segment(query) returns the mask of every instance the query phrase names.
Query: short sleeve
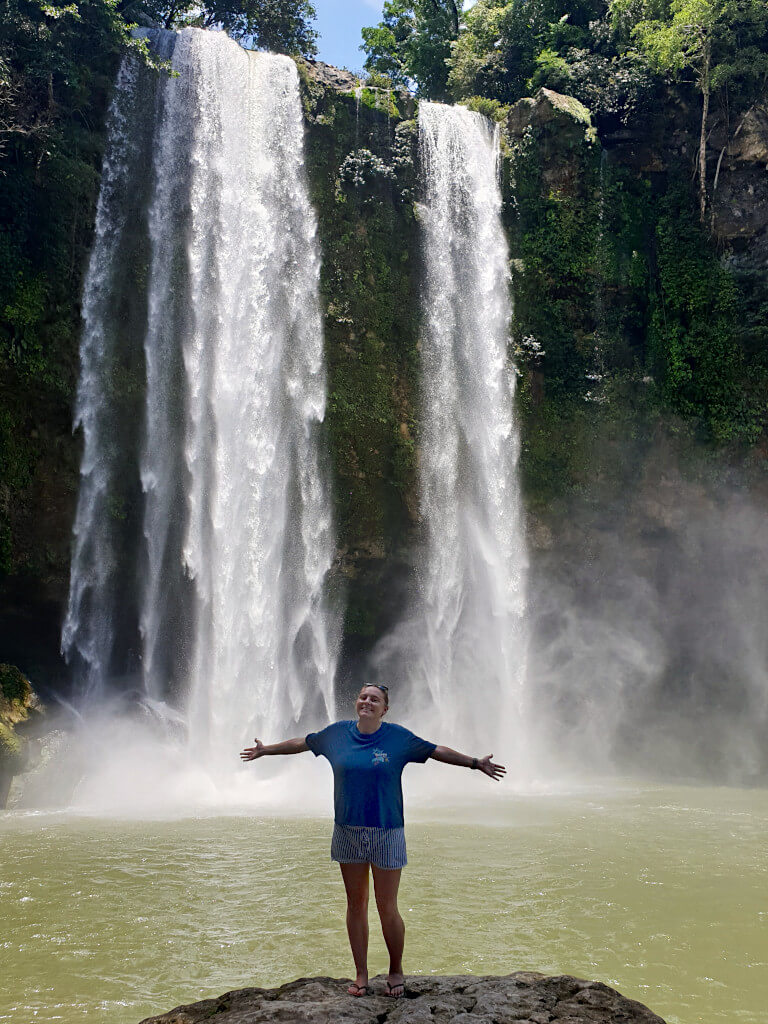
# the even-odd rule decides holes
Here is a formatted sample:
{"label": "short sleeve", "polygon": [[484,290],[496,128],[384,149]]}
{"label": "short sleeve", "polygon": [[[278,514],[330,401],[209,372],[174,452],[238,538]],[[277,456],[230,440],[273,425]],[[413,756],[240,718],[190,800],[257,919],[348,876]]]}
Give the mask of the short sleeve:
{"label": "short sleeve", "polygon": [[436,744],[427,740],[421,738],[409,732],[407,752],[407,761],[410,762],[424,763],[436,749]]}
{"label": "short sleeve", "polygon": [[330,746],[331,736],[334,725],[330,725],[320,731],[308,734],[304,739],[310,751],[316,756],[327,755]]}

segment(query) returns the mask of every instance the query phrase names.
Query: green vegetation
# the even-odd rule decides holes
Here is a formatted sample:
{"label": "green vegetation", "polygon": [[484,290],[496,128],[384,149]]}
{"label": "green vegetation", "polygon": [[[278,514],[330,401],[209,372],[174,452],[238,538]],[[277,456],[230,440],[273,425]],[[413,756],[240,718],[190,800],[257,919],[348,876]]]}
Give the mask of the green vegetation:
{"label": "green vegetation", "polygon": [[[587,402],[602,410],[613,381],[627,374],[650,381],[644,393],[662,409],[691,418],[714,442],[754,442],[764,431],[768,374],[764,352],[766,289],[753,271],[736,272],[723,262],[710,235],[716,222],[709,192],[721,163],[707,158],[713,129],[723,147],[739,132],[746,114],[760,104],[768,82],[768,6],[761,0],[480,0],[462,13],[443,4],[390,0],[381,25],[363,32],[368,67],[415,86],[420,96],[442,99],[448,96],[504,124],[513,103],[546,87],[555,110],[552,128],[539,124],[508,147],[506,214],[512,249],[515,302],[514,336],[520,362],[539,383],[522,393],[527,402],[561,403],[555,421]],[[665,174],[651,176],[612,161],[601,169],[599,146],[584,147],[560,115],[591,123],[592,140],[623,129],[655,141]],[[698,197],[683,183],[693,168],[666,140],[682,130],[695,148]]]}
{"label": "green vegetation", "polygon": [[768,79],[768,53],[762,46],[768,33],[768,5],[762,0],[643,0],[612,0],[611,11],[613,22],[635,39],[656,73],[683,76],[690,71],[702,98],[698,164],[700,217],[703,223],[707,207],[707,145],[711,93],[728,87],[738,95],[740,89],[749,96],[756,85],[760,89]]}
{"label": "green vegetation", "polygon": [[311,25],[316,13],[312,3],[307,0],[209,0],[204,5],[192,0],[135,0],[127,5],[126,12],[130,18],[141,12],[166,28],[180,28],[186,26],[221,29],[250,48],[311,57],[317,54],[317,33]]}
{"label": "green vegetation", "polygon": [[[397,560],[409,543],[415,512],[415,425],[418,326],[417,231],[413,210],[415,125],[409,121],[395,121],[380,96],[375,104],[358,103],[352,94],[342,95],[321,89],[305,76],[304,91],[309,124],[309,169],[314,203],[318,213],[323,259],[321,285],[324,306],[329,395],[327,421],[334,472],[338,543],[349,588],[346,636],[363,639],[380,634],[381,596],[374,583],[383,566]],[[362,564],[370,566],[364,579],[359,575]]]}
{"label": "green vegetation", "polygon": [[515,301],[513,329],[517,362],[522,371],[520,394],[524,428],[522,477],[529,503],[542,508],[569,491],[582,488],[597,471],[595,441],[606,423],[631,434],[664,414],[680,414],[698,428],[701,440],[752,445],[764,432],[768,407],[768,368],[765,352],[765,296],[748,274],[743,282],[720,259],[697,214],[694,194],[674,159],[663,181],[653,180],[612,160],[579,130],[576,112],[552,96],[536,102],[552,105],[553,119],[534,115],[532,125],[507,141],[504,184]]}
{"label": "green vegetation", "polygon": [[[386,0],[381,24],[363,31],[369,79],[358,96],[337,94],[313,81],[299,59],[309,134],[309,167],[323,250],[322,282],[329,373],[328,444],[334,466],[340,557],[351,586],[347,631],[361,638],[380,634],[375,575],[404,555],[418,517],[416,479],[419,280],[414,104],[402,85],[426,98],[458,101],[500,123],[504,149],[504,214],[510,242],[515,306],[513,327],[524,429],[522,469],[529,502],[544,508],[569,489],[585,488],[596,471],[595,439],[602,423],[630,433],[664,415],[684,418],[700,439],[734,449],[764,439],[768,401],[768,285],[762,265],[735,257],[716,236],[715,160],[763,101],[768,80],[768,4],[756,0],[481,0],[465,11],[452,0]],[[133,21],[222,27],[246,44],[310,56],[317,50],[308,0],[224,0],[208,3],[6,0],[0,4],[0,521],[0,575],[64,578],[72,499],[77,483],[77,450],[70,437],[80,324],[79,302],[98,193],[104,120],[116,68],[125,52],[152,63],[144,43],[130,36]],[[139,397],[131,351],[132,315],[127,315],[121,362],[115,369],[115,394],[128,410]],[[125,261],[126,309],[147,271],[146,256],[134,245]],[[112,513],[117,521],[130,515],[135,494],[116,497]],[[514,131],[539,102],[549,105],[546,118]]]}
{"label": "green vegetation", "polygon": [[692,214],[689,192],[679,184],[659,201],[656,228],[658,279],[651,306],[652,312],[650,335],[651,360],[663,384],[664,395],[673,409],[685,415],[696,417],[706,424],[712,437],[719,441],[737,440],[755,442],[763,429],[768,408],[768,378],[764,365],[749,364],[744,350],[738,343],[736,331],[739,309],[739,298],[733,277],[716,259]]}
{"label": "green vegetation", "polygon": [[596,184],[597,155],[586,141],[571,152],[572,176],[579,190],[567,193],[559,183],[549,183],[544,177],[543,139],[528,131],[513,149],[507,207],[515,213],[508,225],[513,261],[515,305],[514,337],[519,340],[519,357],[544,370],[549,393],[580,395],[587,390],[587,373],[595,369],[594,277],[593,270],[598,225]]}
{"label": "green vegetation", "polygon": [[387,0],[380,25],[362,30],[368,69],[389,75],[396,84],[414,83],[421,95],[433,99],[479,96],[509,104],[542,86],[574,95],[599,116],[612,115],[626,120],[648,103],[658,82],[674,79],[688,83],[688,71],[703,100],[702,132],[706,128],[710,93],[728,87],[731,102],[746,103],[762,95],[768,73],[768,6],[761,0],[480,0],[465,11],[450,0]]}
{"label": "green vegetation", "polygon": [[19,669],[15,666],[7,664],[0,664],[0,697],[8,701],[24,705],[30,698],[32,691],[30,683]]}
{"label": "green vegetation", "polygon": [[26,762],[25,751],[25,741],[17,733],[14,727],[30,719],[30,713],[37,715],[42,714],[42,708],[34,696],[30,683],[16,666],[0,663],[0,810],[5,807],[9,787],[13,776],[23,770]]}
{"label": "green vegetation", "polygon": [[448,61],[452,43],[459,35],[461,19],[461,4],[456,0],[385,0],[382,20],[377,27],[362,28],[363,48],[367,55],[364,67],[370,72],[384,74],[395,84],[401,86],[414,82],[421,94],[433,99],[447,98]]}
{"label": "green vegetation", "polygon": [[147,60],[145,44],[132,39],[116,6],[97,0],[68,4],[44,3],[37,0],[7,0],[0,11],[0,219],[4,227],[0,240],[0,535],[0,575],[22,569],[27,561],[26,545],[16,536],[33,510],[31,489],[45,453],[44,438],[69,424],[77,360],[81,280],[91,238],[103,143],[102,122],[119,55],[128,50]]}

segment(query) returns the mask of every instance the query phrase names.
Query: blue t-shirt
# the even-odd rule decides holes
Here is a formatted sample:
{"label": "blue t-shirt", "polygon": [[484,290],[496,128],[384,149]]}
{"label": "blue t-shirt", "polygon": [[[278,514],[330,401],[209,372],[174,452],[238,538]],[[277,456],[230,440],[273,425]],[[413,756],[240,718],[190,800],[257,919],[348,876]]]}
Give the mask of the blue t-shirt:
{"label": "blue t-shirt", "polygon": [[420,738],[400,725],[383,722],[373,734],[362,734],[354,721],[343,721],[332,724],[319,732],[306,735],[307,746],[316,756],[324,755],[333,768],[335,821],[340,824],[389,828],[404,827],[401,778],[403,767],[410,762],[424,763],[436,748],[435,744]]}

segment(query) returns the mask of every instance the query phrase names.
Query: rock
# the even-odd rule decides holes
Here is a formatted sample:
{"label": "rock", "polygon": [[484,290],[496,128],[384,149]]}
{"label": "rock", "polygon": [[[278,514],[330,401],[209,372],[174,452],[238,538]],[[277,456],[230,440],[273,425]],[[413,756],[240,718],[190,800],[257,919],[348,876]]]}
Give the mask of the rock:
{"label": "rock", "polygon": [[584,198],[589,187],[584,167],[591,165],[598,141],[589,110],[575,98],[542,88],[532,97],[522,98],[511,107],[504,122],[504,133],[513,150],[517,147],[525,148],[528,140],[534,139],[541,171],[541,183],[544,196],[556,192],[572,197],[580,196]]}
{"label": "rock", "polygon": [[510,109],[506,121],[507,129],[512,137],[522,135],[527,127],[541,128],[546,125],[554,124],[559,132],[564,132],[568,135],[573,134],[578,138],[586,138],[591,142],[596,142],[596,136],[589,109],[574,97],[558,93],[552,90],[540,88],[534,97],[525,97],[516,102]]}
{"label": "rock", "polygon": [[248,988],[229,992],[217,998],[178,1007],[164,1015],[147,1018],[141,1024],[196,1024],[213,1019],[219,1024],[386,1024],[525,1024],[664,1024],[663,1020],[641,1004],[626,998],[604,984],[563,976],[548,977],[534,972],[518,972],[505,976],[412,977],[407,979],[406,998],[396,1000],[384,996],[384,977],[372,979],[372,995],[356,999],[346,994],[347,981],[327,978],[300,979],[276,989]]}
{"label": "rock", "polygon": [[340,69],[326,63],[308,58],[299,58],[309,77],[325,87],[344,92],[352,91],[361,85],[360,77],[355,74],[344,69]]}
{"label": "rock", "polygon": [[730,159],[760,165],[763,169],[768,170],[768,105],[755,105],[747,111],[727,147],[727,154]]}
{"label": "rock", "polygon": [[9,664],[0,664],[0,810],[5,808],[13,778],[25,769],[27,761],[27,752],[23,733],[32,731],[42,718],[44,708],[29,681],[17,667]]}
{"label": "rock", "polygon": [[54,727],[39,737],[34,737],[27,741],[23,765],[11,780],[6,796],[7,808],[11,810],[62,805],[70,802],[76,786],[83,774],[82,755],[78,756],[71,732]]}
{"label": "rock", "polygon": [[766,230],[768,226],[768,128],[768,107],[755,105],[745,115],[730,137],[721,126],[715,133],[710,155],[718,170],[712,172],[713,180],[712,188],[713,228],[719,240],[730,241],[744,238],[753,252],[752,264],[758,269],[766,266]]}

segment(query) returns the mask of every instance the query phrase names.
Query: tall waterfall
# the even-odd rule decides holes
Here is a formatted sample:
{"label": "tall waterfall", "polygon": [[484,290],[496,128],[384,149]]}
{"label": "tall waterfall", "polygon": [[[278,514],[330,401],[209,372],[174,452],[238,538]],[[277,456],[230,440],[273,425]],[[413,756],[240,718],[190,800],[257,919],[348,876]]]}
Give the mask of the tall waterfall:
{"label": "tall waterfall", "polygon": [[425,194],[420,213],[426,274],[422,347],[422,393],[421,486],[426,545],[422,568],[418,674],[430,693],[440,728],[466,745],[468,740],[506,757],[519,749],[524,736],[525,608],[526,547],[516,472],[520,444],[514,413],[515,374],[507,356],[511,310],[507,245],[500,220],[499,141],[486,119],[463,108],[421,102],[418,112]]}
{"label": "tall waterfall", "polygon": [[222,34],[188,28],[179,34],[151,30],[150,43],[172,62],[175,76],[155,76],[126,61],[120,73],[112,109],[93,253],[87,277],[77,422],[83,426],[84,444],[69,603],[62,644],[92,700],[115,686],[116,677],[130,678],[148,701],[180,704],[196,749],[228,750],[265,728],[275,736],[307,716],[315,723],[332,715],[337,626],[325,592],[335,541],[321,436],[326,390],[319,295],[320,248],[304,170],[303,125],[296,66],[289,58],[245,51]]}

